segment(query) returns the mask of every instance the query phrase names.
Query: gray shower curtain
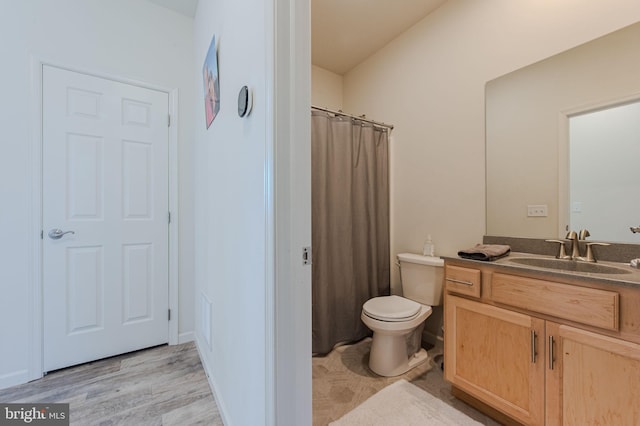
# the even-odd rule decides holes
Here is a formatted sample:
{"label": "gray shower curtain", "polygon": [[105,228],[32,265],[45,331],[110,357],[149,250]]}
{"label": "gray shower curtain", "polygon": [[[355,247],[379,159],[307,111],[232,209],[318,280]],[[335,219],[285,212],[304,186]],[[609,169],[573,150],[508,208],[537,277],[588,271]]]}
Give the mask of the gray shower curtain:
{"label": "gray shower curtain", "polygon": [[329,353],[336,344],[355,341],[367,336],[370,332],[360,319],[362,305],[370,298],[390,293],[389,229],[388,130],[345,117],[334,117],[324,112],[312,111],[312,251],[313,255],[312,272],[312,349],[314,354]]}

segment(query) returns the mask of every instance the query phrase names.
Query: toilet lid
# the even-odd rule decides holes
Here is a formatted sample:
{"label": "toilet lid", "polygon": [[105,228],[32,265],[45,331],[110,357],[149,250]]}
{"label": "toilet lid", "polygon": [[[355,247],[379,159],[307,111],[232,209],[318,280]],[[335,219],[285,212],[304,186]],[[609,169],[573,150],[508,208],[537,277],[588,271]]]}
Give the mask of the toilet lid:
{"label": "toilet lid", "polygon": [[383,321],[404,321],[412,319],[418,315],[421,309],[421,304],[399,296],[393,295],[389,296],[378,297],[368,300],[363,306],[364,313],[370,317]]}

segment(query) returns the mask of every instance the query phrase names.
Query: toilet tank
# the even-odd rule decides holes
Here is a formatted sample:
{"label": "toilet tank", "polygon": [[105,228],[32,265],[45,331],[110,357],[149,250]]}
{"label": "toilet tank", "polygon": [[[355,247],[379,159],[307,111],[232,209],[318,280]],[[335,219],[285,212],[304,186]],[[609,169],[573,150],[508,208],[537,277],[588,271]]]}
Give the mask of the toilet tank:
{"label": "toilet tank", "polygon": [[396,256],[399,262],[402,288],[404,297],[429,306],[437,306],[442,304],[443,276],[443,270],[444,260],[437,257],[426,256],[409,253],[401,253]]}

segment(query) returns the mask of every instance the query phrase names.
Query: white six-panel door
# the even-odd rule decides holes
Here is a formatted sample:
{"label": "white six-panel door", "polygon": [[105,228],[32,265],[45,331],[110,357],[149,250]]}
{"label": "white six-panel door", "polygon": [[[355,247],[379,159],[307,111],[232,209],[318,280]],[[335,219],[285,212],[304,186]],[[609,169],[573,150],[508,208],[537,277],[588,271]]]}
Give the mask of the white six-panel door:
{"label": "white six-panel door", "polygon": [[158,91],[44,65],[43,70],[43,254],[44,372],[168,342],[168,93]]}

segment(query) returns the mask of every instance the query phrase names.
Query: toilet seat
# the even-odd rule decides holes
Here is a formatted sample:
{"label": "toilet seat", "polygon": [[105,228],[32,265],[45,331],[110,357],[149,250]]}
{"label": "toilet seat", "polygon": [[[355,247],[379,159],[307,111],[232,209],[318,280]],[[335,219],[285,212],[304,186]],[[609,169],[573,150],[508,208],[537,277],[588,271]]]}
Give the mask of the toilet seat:
{"label": "toilet seat", "polygon": [[373,298],[364,303],[363,308],[363,312],[368,316],[379,321],[396,322],[408,321],[414,319],[420,314],[422,306],[418,303],[400,296],[392,295]]}

